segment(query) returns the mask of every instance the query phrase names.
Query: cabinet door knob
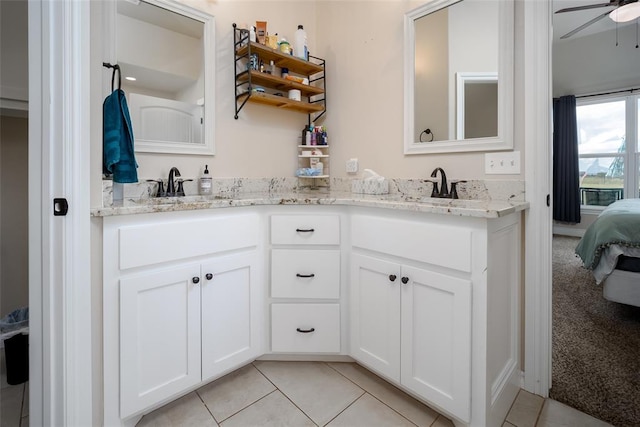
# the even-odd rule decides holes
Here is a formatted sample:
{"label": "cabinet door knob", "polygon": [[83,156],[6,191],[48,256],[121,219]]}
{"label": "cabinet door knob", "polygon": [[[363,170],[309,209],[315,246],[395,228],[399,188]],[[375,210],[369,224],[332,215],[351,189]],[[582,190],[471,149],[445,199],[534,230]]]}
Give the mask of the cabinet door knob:
{"label": "cabinet door knob", "polygon": [[315,277],[315,274],[311,273],[312,274],[302,274],[298,273],[297,272],[296,277],[303,278],[311,278]]}
{"label": "cabinet door knob", "polygon": [[312,228],[308,229],[302,229],[298,228],[297,227],[296,232],[303,233],[308,233],[316,231]]}
{"label": "cabinet door knob", "polygon": [[213,276],[213,274],[211,273],[207,273],[205,277],[206,277],[207,280],[212,280]]}
{"label": "cabinet door knob", "polygon": [[310,333],[315,331],[315,328],[311,327],[313,328],[306,329],[296,328],[296,331],[302,333]]}
{"label": "cabinet door knob", "polygon": [[409,282],[409,278],[407,277],[402,277],[401,280],[403,284],[407,284]]}
{"label": "cabinet door knob", "polygon": [[192,282],[195,284],[198,284],[200,280],[200,278],[196,276],[192,278]]}
{"label": "cabinet door knob", "polygon": [[391,282],[394,282],[396,280],[397,276],[393,274],[390,274],[392,275],[388,275],[390,276],[388,277]]}

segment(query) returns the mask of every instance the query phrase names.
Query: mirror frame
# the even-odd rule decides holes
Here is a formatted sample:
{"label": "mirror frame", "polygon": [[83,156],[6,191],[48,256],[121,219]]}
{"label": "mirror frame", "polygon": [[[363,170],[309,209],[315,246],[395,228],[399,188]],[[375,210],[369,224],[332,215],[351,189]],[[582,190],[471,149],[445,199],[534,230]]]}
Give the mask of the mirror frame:
{"label": "mirror frame", "polygon": [[[420,154],[484,151],[513,150],[514,146],[513,135],[514,77],[514,0],[499,0],[499,40],[498,53],[499,61],[498,72],[499,76],[498,87],[498,135],[494,137],[460,140],[456,139],[428,142],[420,142],[415,140],[415,62],[415,21],[422,17],[457,3],[461,0],[432,0],[406,13],[404,19],[404,37],[405,41],[404,64],[404,155]],[[465,1],[479,1],[477,0],[462,0]]]}
{"label": "mirror frame", "polygon": [[[134,152],[173,154],[215,155],[215,111],[216,107],[215,90],[215,72],[216,68],[215,59],[215,19],[212,15],[179,2],[171,0],[140,0],[150,4],[193,19],[203,23],[203,40],[204,94],[204,121],[203,144],[168,142],[136,141],[134,128]],[[117,1],[112,1],[111,10],[106,15],[111,17],[111,22],[105,22],[112,35],[104,41],[109,45],[107,49],[112,63],[117,63],[117,46],[114,42],[117,29]],[[109,84],[107,85],[110,89],[111,70],[107,70]]]}

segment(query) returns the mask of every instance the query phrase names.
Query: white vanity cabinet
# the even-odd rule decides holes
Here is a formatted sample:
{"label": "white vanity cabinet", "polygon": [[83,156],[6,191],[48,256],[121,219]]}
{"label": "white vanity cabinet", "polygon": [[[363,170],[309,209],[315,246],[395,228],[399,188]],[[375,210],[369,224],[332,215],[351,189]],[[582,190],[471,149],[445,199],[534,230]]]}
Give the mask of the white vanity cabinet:
{"label": "white vanity cabinet", "polygon": [[518,389],[518,300],[520,233],[519,214],[493,220],[405,213],[388,214],[382,211],[360,210],[351,214],[350,354],[362,364],[416,395],[439,410],[452,416],[457,424],[479,426],[500,425]]}
{"label": "white vanity cabinet", "polygon": [[353,254],[351,258],[351,342],[352,356],[367,366],[386,377],[402,384],[430,402],[457,414],[469,414],[471,338],[471,282],[467,280],[360,254]]}
{"label": "white vanity cabinet", "polygon": [[178,212],[122,217],[107,217],[104,222],[104,299],[105,305],[104,322],[105,425],[119,425],[132,423],[145,411],[168,401],[206,381],[214,379],[253,360],[263,353],[261,324],[264,296],[261,277],[260,244],[260,218],[256,213],[234,211],[232,215],[207,212]]}
{"label": "white vanity cabinet", "polygon": [[294,214],[274,214],[270,216],[271,268],[271,352],[276,353],[339,353],[341,349],[340,294],[341,263],[340,236],[340,214],[317,214],[310,212],[302,215]]}

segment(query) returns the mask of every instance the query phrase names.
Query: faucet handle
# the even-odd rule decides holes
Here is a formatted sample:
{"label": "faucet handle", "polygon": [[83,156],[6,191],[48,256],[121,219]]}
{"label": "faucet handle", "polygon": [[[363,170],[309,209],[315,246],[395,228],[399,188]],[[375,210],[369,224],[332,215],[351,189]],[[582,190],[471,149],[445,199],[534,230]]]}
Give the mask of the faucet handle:
{"label": "faucet handle", "polygon": [[157,190],[155,196],[156,197],[164,197],[166,196],[166,192],[164,189],[164,184],[162,180],[156,180],[148,179],[145,181],[150,182],[154,182],[158,184]]}
{"label": "faucet handle", "polygon": [[459,199],[457,191],[457,184],[460,183],[465,183],[468,181],[464,180],[452,180],[451,183],[451,190],[450,195],[451,199]]}
{"label": "faucet handle", "polygon": [[426,179],[427,182],[431,182],[433,184],[431,196],[429,197],[439,197],[439,193],[438,180],[434,179]]}
{"label": "faucet handle", "polygon": [[185,196],[184,188],[183,187],[183,183],[189,181],[193,181],[193,179],[188,179],[184,180],[182,179],[178,179],[177,182],[178,186],[176,192],[176,196]]}

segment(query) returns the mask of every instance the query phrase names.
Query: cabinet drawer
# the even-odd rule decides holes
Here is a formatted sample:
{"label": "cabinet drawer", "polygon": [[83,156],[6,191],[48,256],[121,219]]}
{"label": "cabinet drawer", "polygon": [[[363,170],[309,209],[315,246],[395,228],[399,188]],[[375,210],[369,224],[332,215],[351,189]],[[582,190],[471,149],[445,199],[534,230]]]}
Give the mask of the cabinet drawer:
{"label": "cabinet drawer", "polygon": [[119,270],[183,259],[225,251],[252,247],[258,245],[258,237],[259,217],[254,214],[247,214],[212,218],[182,219],[176,219],[148,224],[119,227]]}
{"label": "cabinet drawer", "polygon": [[336,245],[340,243],[340,218],[336,215],[273,215],[271,218],[271,244],[308,245]]}
{"label": "cabinet drawer", "polygon": [[351,221],[351,237],[353,246],[440,266],[466,272],[471,272],[472,237],[473,237],[472,229],[425,222],[386,218],[364,215],[353,215]]}
{"label": "cabinet drawer", "polygon": [[340,311],[339,304],[272,304],[272,352],[287,352],[336,353],[340,351]]}
{"label": "cabinet drawer", "polygon": [[340,288],[340,250],[295,250],[273,249],[272,253],[271,268],[271,284],[272,298],[339,298]]}

